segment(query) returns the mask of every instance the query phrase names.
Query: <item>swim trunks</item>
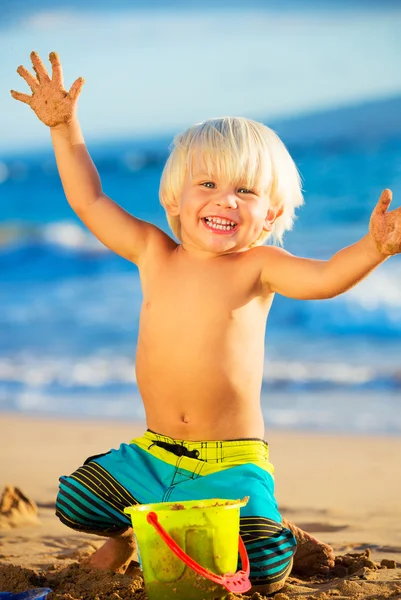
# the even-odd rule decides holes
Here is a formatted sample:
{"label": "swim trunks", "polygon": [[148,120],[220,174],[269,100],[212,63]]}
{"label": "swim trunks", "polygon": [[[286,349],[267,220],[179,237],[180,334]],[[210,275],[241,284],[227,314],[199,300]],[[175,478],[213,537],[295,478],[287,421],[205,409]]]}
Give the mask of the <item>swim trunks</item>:
{"label": "swim trunks", "polygon": [[123,509],[131,505],[164,502],[177,502],[212,498],[235,499],[249,496],[249,501],[240,511],[240,533],[247,549],[251,567],[250,578],[253,585],[263,585],[279,582],[288,575],[296,548],[296,541],[292,533],[281,524],[282,519],[274,496],[273,466],[269,461],[269,445],[261,439],[243,439],[219,441],[188,441],[178,440],[147,430],[143,436],[104,454],[91,457],[69,477],[62,476],[56,504],[56,514],[64,524],[76,530],[105,535],[121,532],[131,525],[130,519]]}

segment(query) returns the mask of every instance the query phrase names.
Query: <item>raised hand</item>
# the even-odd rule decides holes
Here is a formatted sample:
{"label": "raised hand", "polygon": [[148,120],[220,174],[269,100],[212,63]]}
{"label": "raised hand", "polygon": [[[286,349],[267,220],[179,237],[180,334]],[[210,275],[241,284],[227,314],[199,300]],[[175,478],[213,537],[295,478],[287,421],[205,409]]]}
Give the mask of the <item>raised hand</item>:
{"label": "raised hand", "polygon": [[386,188],[382,193],[378,203],[372,213],[370,220],[370,232],[373,237],[377,250],[384,255],[393,255],[401,252],[401,206],[387,213],[387,211],[392,199],[392,191]]}
{"label": "raised hand", "polygon": [[22,65],[18,67],[17,72],[27,83],[32,91],[32,95],[25,94],[12,90],[10,91],[13,98],[29,105],[41,121],[46,125],[50,127],[54,127],[61,124],[68,124],[73,118],[76,110],[77,100],[84,82],[84,78],[78,78],[72,85],[68,93],[63,86],[63,77],[61,63],[58,55],[54,52],[50,53],[49,58],[52,68],[52,77],[50,77],[38,54],[33,51],[30,55],[36,78]]}

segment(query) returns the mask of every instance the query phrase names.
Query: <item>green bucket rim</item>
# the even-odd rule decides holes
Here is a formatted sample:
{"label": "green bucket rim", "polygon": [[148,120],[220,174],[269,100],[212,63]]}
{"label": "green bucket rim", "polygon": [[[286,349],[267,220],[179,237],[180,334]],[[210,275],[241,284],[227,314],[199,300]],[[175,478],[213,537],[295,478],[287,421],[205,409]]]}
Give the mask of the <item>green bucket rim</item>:
{"label": "green bucket rim", "polygon": [[[242,499],[225,499],[217,498],[198,500],[168,502],[164,502],[149,504],[138,504],[127,507],[124,509],[124,513],[129,514],[133,512],[149,512],[153,511],[158,512],[180,512],[183,510],[194,510],[199,509],[203,510],[208,508],[231,509],[236,509],[246,505],[249,499],[248,495]],[[171,507],[180,507],[175,509]]]}

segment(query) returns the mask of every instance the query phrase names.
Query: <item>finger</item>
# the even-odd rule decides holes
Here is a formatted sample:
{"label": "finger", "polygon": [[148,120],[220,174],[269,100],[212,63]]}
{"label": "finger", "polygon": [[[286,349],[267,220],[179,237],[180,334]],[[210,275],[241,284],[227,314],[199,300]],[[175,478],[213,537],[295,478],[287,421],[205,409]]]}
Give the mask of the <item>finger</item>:
{"label": "finger", "polygon": [[374,212],[381,214],[384,214],[389,206],[391,202],[392,198],[392,194],[391,190],[387,189],[385,189],[382,193],[379,200],[378,204],[377,204]]}
{"label": "finger", "polygon": [[49,55],[49,59],[52,66],[52,80],[57,83],[61,85],[62,87],[64,86],[63,81],[63,75],[61,63],[60,59],[57,53],[52,51]]}
{"label": "finger", "polygon": [[10,92],[13,98],[29,105],[31,105],[30,104],[32,97],[28,95],[12,90],[10,90]]}
{"label": "finger", "polygon": [[39,82],[38,81],[24,66],[20,65],[17,70],[17,72],[26,82],[29,86],[33,93],[37,90],[39,86]]}
{"label": "finger", "polygon": [[82,87],[84,83],[84,78],[80,77],[73,83],[68,94],[72,100],[76,100],[78,97],[81,91]]}
{"label": "finger", "polygon": [[33,51],[30,56],[34,70],[40,83],[49,82],[50,78],[46,69],[42,61],[37,53]]}

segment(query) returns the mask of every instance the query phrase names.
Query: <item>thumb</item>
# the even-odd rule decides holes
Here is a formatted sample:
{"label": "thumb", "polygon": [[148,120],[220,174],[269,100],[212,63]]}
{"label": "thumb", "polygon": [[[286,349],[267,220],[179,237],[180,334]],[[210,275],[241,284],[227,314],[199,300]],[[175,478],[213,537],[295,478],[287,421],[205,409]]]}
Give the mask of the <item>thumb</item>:
{"label": "thumb", "polygon": [[68,94],[73,101],[77,100],[78,97],[81,91],[83,85],[85,81],[82,77],[80,77],[73,83]]}
{"label": "thumb", "polygon": [[385,189],[381,194],[380,198],[373,212],[377,214],[384,214],[389,206],[391,202],[392,198],[392,191],[389,189]]}

